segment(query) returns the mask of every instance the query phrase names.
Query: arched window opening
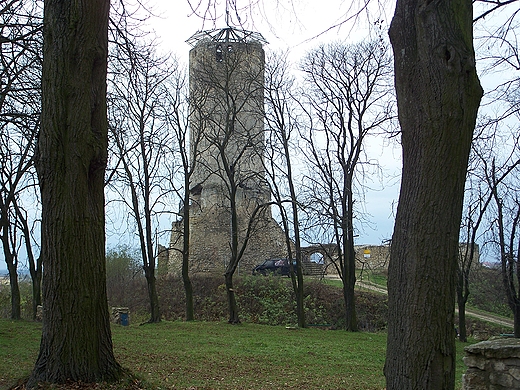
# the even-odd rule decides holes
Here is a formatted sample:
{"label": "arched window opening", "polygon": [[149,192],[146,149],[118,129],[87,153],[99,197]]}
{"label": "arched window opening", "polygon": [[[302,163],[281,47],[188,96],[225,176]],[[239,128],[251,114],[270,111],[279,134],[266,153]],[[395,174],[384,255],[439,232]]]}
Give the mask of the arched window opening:
{"label": "arched window opening", "polygon": [[318,264],[324,264],[324,256],[323,254],[319,252],[314,252],[316,253],[311,254],[310,258],[311,262]]}

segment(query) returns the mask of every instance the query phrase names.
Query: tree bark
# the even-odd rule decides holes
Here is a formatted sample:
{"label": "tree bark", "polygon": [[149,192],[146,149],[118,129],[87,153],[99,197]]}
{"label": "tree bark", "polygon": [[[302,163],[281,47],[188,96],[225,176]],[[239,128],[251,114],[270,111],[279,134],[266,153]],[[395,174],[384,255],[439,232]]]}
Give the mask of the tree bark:
{"label": "tree bark", "polygon": [[[358,331],[358,327],[355,300],[355,290],[356,277],[355,272],[356,264],[354,242],[354,229],[353,225],[354,215],[353,182],[353,169],[344,171],[343,186],[343,192],[344,196],[342,210],[344,216],[341,222],[342,244],[344,252],[343,289],[346,311],[346,330],[354,332]],[[352,166],[356,165],[357,157],[352,161]],[[359,148],[356,155],[359,156]]]}
{"label": "tree bark", "polygon": [[[11,297],[11,319],[17,320],[21,319],[21,297],[19,287],[17,270],[16,263],[12,260],[6,261],[8,269],[10,285]],[[13,257],[12,255],[9,257]]]}
{"label": "tree bark", "polygon": [[74,2],[59,0],[46,0],[44,11],[44,61],[42,83],[42,129],[39,136],[37,165],[42,201],[42,245],[41,254],[44,266],[43,285],[43,325],[40,352],[28,383],[29,388],[37,387],[38,382],[62,383],[66,381],[98,382],[116,380],[122,371],[113,354],[105,283],[104,176],[107,159],[106,77],[107,61],[109,0],[81,0]]}
{"label": "tree bark", "polygon": [[455,346],[454,323],[455,288],[459,232],[466,171],[471,141],[482,92],[476,73],[472,36],[472,9],[470,0],[398,0],[395,14],[390,27],[390,37],[394,52],[395,78],[399,117],[402,133],[403,165],[401,189],[393,236],[389,270],[389,316],[387,350],[385,372],[388,390],[425,389],[453,389],[455,377]]}
{"label": "tree bark", "polygon": [[17,269],[17,257],[11,252],[10,237],[10,228],[9,226],[10,222],[8,218],[8,209],[3,200],[1,202],[2,206],[0,212],[0,239],[2,243],[3,252],[5,263],[6,263],[9,275],[11,296],[11,318],[16,320],[21,318],[21,298],[19,288]]}
{"label": "tree bark", "polygon": [[296,190],[294,184],[292,169],[292,165],[290,156],[288,135],[287,137],[285,130],[283,128],[283,144],[285,159],[287,167],[287,183],[289,187],[291,200],[291,205],[293,217],[294,242],[296,261],[296,276],[294,273],[290,240],[288,234],[289,230],[287,226],[285,229],[289,256],[288,258],[290,266],[292,283],[296,298],[297,308],[297,318],[299,328],[306,328],[306,323],[304,301],[302,257],[300,231],[299,214]]}
{"label": "tree bark", "polygon": [[[189,195],[190,179],[190,175],[187,173],[189,169],[185,169],[185,178],[184,197],[183,202],[184,206],[183,217],[183,238],[182,261],[182,276],[186,300],[186,321],[194,321],[194,316],[193,288],[189,274],[189,266],[190,232],[190,199]],[[188,168],[188,162],[186,158],[183,165]]]}
{"label": "tree bark", "polygon": [[458,337],[461,342],[467,342],[466,319],[465,311],[468,295],[464,295],[462,291],[459,289],[459,285],[457,285],[457,293],[458,315],[459,320],[458,323],[459,328],[458,331],[459,333]]}
{"label": "tree bark", "polygon": [[150,305],[150,318],[149,323],[156,323],[161,322],[161,315],[160,311],[159,300],[156,286],[155,269],[155,264],[143,267],[145,268],[145,275],[147,282],[147,287]]}
{"label": "tree bark", "polygon": [[189,276],[188,261],[185,267],[185,259],[183,253],[183,262],[182,271],[183,285],[185,290],[186,306],[185,310],[186,312],[186,321],[194,321],[194,312],[193,289],[191,281]]}
{"label": "tree bark", "polygon": [[343,275],[344,280],[343,283],[343,292],[346,308],[345,312],[346,326],[346,331],[357,332],[358,330],[358,325],[355,298],[355,284],[356,280],[355,271],[355,254],[353,246],[353,241],[346,244],[344,256],[345,258],[344,262],[345,267]]}
{"label": "tree bark", "polygon": [[514,337],[516,338],[520,338],[520,302],[517,302],[514,307],[513,314],[514,312]]}
{"label": "tree bark", "polygon": [[456,300],[458,308],[458,337],[460,342],[467,342],[466,321],[465,309],[469,294],[469,274],[471,267],[472,254],[468,254],[467,248],[465,248],[463,253],[459,253],[456,274]]}
{"label": "tree bark", "polygon": [[226,272],[225,277],[225,283],[226,287],[228,304],[229,318],[228,322],[231,324],[239,324],[240,322],[235,294],[233,283],[233,272]]}
{"label": "tree bark", "polygon": [[31,275],[32,279],[32,295],[33,299],[32,308],[32,319],[35,320],[37,319],[38,306],[42,305],[41,291],[41,287],[42,271],[40,270],[35,272],[35,276]]}

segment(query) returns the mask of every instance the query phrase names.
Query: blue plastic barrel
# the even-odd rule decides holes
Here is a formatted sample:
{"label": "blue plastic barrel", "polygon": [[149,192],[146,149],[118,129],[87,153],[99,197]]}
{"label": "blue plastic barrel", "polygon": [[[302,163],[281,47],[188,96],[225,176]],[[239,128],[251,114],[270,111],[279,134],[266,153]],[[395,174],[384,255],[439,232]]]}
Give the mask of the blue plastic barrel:
{"label": "blue plastic barrel", "polygon": [[120,313],[120,322],[122,326],[128,326],[129,324],[129,314],[127,313]]}

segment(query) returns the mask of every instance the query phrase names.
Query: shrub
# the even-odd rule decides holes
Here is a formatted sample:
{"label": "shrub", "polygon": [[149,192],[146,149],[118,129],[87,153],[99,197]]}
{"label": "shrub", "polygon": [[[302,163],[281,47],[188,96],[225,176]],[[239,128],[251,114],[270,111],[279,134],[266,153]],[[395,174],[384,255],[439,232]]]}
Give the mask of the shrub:
{"label": "shrub", "polygon": [[[20,297],[20,302],[21,318],[24,319],[29,320],[33,318],[32,313],[32,301],[33,303],[32,294],[32,282],[30,276],[19,276],[18,285],[19,283]],[[10,318],[11,314],[11,294],[10,285],[0,283],[0,318]]]}
{"label": "shrub", "polygon": [[251,276],[243,278],[239,281],[239,313],[249,322],[270,325],[291,325],[297,322],[295,311],[295,302],[293,290],[287,280],[277,276],[269,275],[265,277],[255,277]]}
{"label": "shrub", "polygon": [[[290,279],[277,276],[247,276],[235,278],[235,287],[240,318],[246,322],[270,325],[292,325],[297,324],[295,298]],[[311,325],[323,325],[335,329],[343,329],[345,322],[344,313],[345,313],[342,289],[313,279],[307,279],[304,285],[304,304],[307,323]],[[227,321],[228,313],[226,293],[222,275],[196,275],[191,278],[194,295],[195,319],[202,321]],[[386,329],[387,307],[385,296],[366,292],[356,292],[358,318],[360,330],[369,331],[379,331]],[[185,294],[182,281],[179,277],[166,276],[158,279],[157,287],[160,298],[161,312],[165,320],[181,320],[185,318]],[[114,306],[128,306],[132,313],[146,313],[148,309],[146,290],[146,283],[143,276],[134,280],[132,285],[126,287],[124,291],[109,296],[109,305]]]}
{"label": "shrub", "polygon": [[470,277],[470,294],[468,298],[468,303],[472,306],[476,308],[512,318],[513,314],[507,302],[507,299],[503,284],[501,270],[498,268],[492,268],[480,267],[471,272]]}

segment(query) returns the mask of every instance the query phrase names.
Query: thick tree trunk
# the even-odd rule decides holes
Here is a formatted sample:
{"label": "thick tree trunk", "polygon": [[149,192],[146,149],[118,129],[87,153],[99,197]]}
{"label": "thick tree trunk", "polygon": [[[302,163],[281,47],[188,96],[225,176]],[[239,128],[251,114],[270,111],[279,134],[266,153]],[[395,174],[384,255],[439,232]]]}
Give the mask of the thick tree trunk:
{"label": "thick tree trunk", "polygon": [[44,61],[42,81],[43,98],[42,105],[42,128],[39,138],[37,164],[42,200],[42,245],[41,254],[44,266],[43,285],[43,325],[40,352],[28,384],[29,389],[39,382],[62,383],[66,381],[94,382],[116,380],[121,374],[121,369],[113,355],[105,282],[104,179],[107,156],[106,83],[109,0],[81,0],[74,2],[58,0],[46,0],[44,12]]}
{"label": "thick tree trunk", "polygon": [[358,331],[357,317],[355,305],[355,301],[354,288],[349,285],[349,283],[343,283],[343,292],[344,300],[346,304],[346,308],[345,315],[346,325],[345,329],[348,331],[354,332]]}
{"label": "thick tree trunk", "polygon": [[394,51],[395,77],[399,118],[402,132],[403,166],[401,189],[393,237],[388,279],[389,305],[388,343],[385,371],[388,390],[427,389],[454,389],[455,360],[454,309],[458,242],[465,178],[472,135],[482,91],[476,73],[472,37],[472,9],[470,0],[398,0],[390,31],[390,37]]}
{"label": "thick tree trunk", "polygon": [[194,314],[193,293],[193,289],[190,277],[188,271],[188,265],[186,261],[186,266],[184,266],[184,258],[183,260],[182,275],[186,301],[186,321],[194,321]]}

